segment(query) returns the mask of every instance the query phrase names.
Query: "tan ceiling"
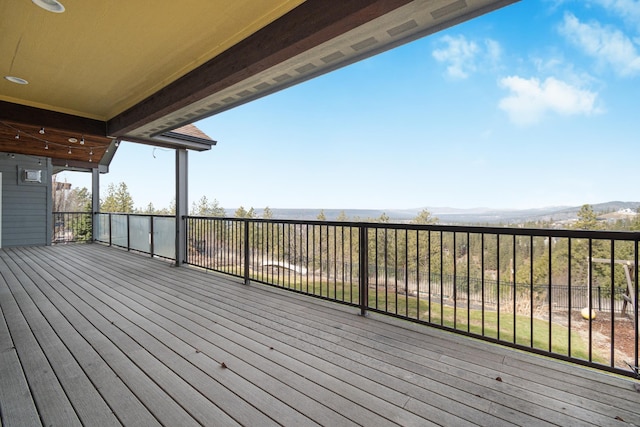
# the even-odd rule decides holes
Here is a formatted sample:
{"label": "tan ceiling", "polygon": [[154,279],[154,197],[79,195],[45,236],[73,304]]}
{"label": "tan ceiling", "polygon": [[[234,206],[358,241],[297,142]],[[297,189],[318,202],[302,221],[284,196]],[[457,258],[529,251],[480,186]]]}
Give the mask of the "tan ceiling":
{"label": "tan ceiling", "polygon": [[[145,143],[181,146],[182,142],[172,140],[166,133],[183,125],[220,112],[415,39],[435,32],[509,4],[517,0],[343,0],[336,2],[321,0],[248,0],[112,1],[60,0],[66,10],[62,13],[47,12],[28,0],[0,1],[0,151],[20,150],[16,140],[8,141],[14,128],[37,129],[44,126],[60,132],[61,141],[69,134],[102,138],[104,143],[118,139]],[[3,76],[16,76],[29,81],[28,86],[8,82]],[[207,149],[203,147],[186,144],[186,148]]]}
{"label": "tan ceiling", "polygon": [[0,25],[3,35],[0,39],[0,69],[2,74],[17,76],[30,81],[27,87],[13,84],[4,79],[0,80],[0,99],[4,100],[105,121],[149,96],[159,89],[220,53],[300,4],[303,0],[238,0],[120,1],[61,0],[66,9],[64,13],[50,13],[27,0],[1,2],[0,7]]}

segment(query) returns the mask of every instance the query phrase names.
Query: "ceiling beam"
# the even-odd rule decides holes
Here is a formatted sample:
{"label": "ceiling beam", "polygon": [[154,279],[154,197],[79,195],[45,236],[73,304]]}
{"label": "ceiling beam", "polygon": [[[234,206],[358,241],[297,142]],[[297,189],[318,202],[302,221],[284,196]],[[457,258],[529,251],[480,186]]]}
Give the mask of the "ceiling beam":
{"label": "ceiling beam", "polygon": [[187,149],[195,151],[205,151],[210,150],[213,145],[216,145],[216,141],[205,142],[196,138],[172,137],[173,133],[171,134],[159,135],[149,139],[138,137],[128,137],[122,139],[126,141],[148,145],[172,149]]}
{"label": "ceiling beam", "polygon": [[344,0],[328,4],[325,0],[308,0],[299,6],[241,42],[165,87],[146,99],[108,121],[107,126],[107,134],[120,138],[151,121],[155,120],[233,85],[366,23],[411,2],[411,0]]}
{"label": "ceiling beam", "polygon": [[94,135],[102,137],[106,137],[106,122],[54,111],[4,101],[0,101],[0,121],[8,121],[16,123],[22,123],[39,127],[50,127],[82,135]]}
{"label": "ceiling beam", "polygon": [[58,172],[65,170],[76,171],[80,171],[84,172],[89,171],[93,169],[100,169],[100,173],[106,173],[108,170],[108,166],[99,164],[94,162],[90,163],[90,162],[74,160],[66,160],[58,158],[52,158],[51,160],[53,168]]}

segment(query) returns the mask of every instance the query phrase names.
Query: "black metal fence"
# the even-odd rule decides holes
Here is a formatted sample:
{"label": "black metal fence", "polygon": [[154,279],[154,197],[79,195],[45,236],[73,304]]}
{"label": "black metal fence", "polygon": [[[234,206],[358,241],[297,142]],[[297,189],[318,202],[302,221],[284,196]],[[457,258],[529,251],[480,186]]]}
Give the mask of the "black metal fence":
{"label": "black metal fence", "polygon": [[221,272],[358,307],[363,312],[374,311],[587,365],[629,374],[627,363],[638,366],[638,233],[494,228],[422,225],[188,217],[188,263]]}
{"label": "black metal fence", "polygon": [[[629,365],[638,366],[640,346],[638,336],[638,248],[640,233],[428,225],[194,217],[186,217],[186,263],[301,293],[358,307],[361,313],[377,312],[534,352],[631,376]],[[100,214],[96,240],[154,255],[158,253],[158,241],[166,241],[167,251],[160,256],[175,258],[175,217],[141,215]]]}
{"label": "black metal fence", "polygon": [[53,231],[52,244],[59,244],[79,242],[90,242],[92,239],[92,217],[91,213],[83,212],[54,212],[52,216],[53,218]]}

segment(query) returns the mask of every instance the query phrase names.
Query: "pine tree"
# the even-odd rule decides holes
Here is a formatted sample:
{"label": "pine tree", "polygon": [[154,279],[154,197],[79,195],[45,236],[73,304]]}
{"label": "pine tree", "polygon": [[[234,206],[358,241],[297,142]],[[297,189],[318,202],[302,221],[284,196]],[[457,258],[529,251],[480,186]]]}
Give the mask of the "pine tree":
{"label": "pine tree", "polygon": [[390,218],[387,214],[383,212],[377,220],[377,222],[382,223],[388,223],[390,222]]}
{"label": "pine tree", "polygon": [[108,185],[107,196],[101,204],[101,211],[104,212],[131,213],[134,209],[134,203],[132,198],[128,191],[127,185],[123,182],[120,182],[116,187],[113,183]]}
{"label": "pine tree", "polygon": [[206,196],[202,196],[198,202],[193,202],[191,210],[191,215],[196,216],[219,217],[225,217],[226,213],[225,209],[220,206],[218,201],[215,198],[211,203]]}
{"label": "pine tree", "polygon": [[209,213],[211,216],[216,217],[225,217],[227,216],[226,211],[223,207],[221,207],[217,199],[214,199],[210,206]]}
{"label": "pine tree", "polygon": [[435,224],[438,222],[438,218],[432,215],[431,211],[430,213],[425,207],[411,222],[414,224]]}
{"label": "pine tree", "polygon": [[578,219],[572,228],[583,230],[596,230],[601,228],[597,220],[597,216],[593,209],[591,205],[585,203],[580,209],[577,215]]}
{"label": "pine tree", "polygon": [[209,208],[209,204],[208,200],[206,196],[202,196],[198,202],[193,202],[191,210],[191,215],[196,216],[207,216],[209,212],[208,213]]}
{"label": "pine tree", "polygon": [[247,214],[247,212],[243,206],[240,206],[235,212],[235,217],[238,218],[245,218]]}

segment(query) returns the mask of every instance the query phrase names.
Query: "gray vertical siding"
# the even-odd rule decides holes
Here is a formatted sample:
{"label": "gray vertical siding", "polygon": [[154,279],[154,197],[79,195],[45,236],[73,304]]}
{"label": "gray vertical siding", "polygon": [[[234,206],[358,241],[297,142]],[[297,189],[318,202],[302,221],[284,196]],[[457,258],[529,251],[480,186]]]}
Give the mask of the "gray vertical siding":
{"label": "gray vertical siding", "polygon": [[[2,234],[1,247],[47,245],[51,243],[52,228],[51,201],[51,175],[52,169],[48,159],[17,155],[13,157],[6,153],[0,153],[0,171],[2,175]],[[25,182],[23,175],[25,169],[42,170],[42,183]],[[41,166],[37,163],[41,161]]]}

